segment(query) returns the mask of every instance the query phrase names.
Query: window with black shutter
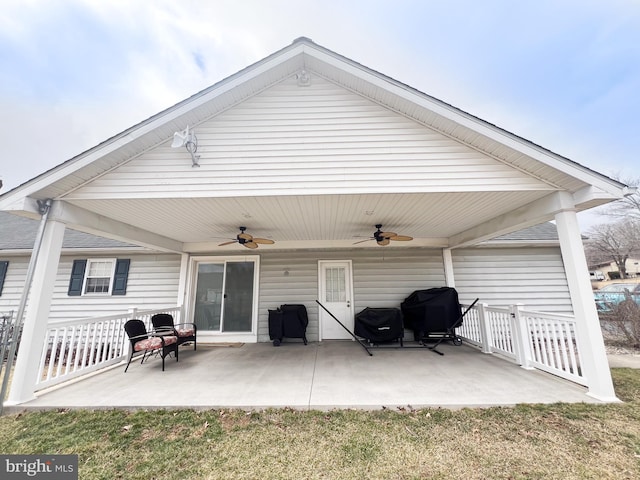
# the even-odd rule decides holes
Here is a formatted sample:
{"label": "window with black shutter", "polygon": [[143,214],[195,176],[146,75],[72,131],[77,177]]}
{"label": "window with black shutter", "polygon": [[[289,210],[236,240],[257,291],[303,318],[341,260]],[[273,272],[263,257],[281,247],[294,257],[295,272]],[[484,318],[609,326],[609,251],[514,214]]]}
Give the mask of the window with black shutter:
{"label": "window with black shutter", "polygon": [[74,260],[71,275],[68,292],[68,296],[95,295],[125,295],[126,291],[130,260],[126,259],[100,258],[94,258],[90,259],[82,259]]}
{"label": "window with black shutter", "polygon": [[0,261],[0,295],[1,297],[6,274],[8,269],[9,261]]}
{"label": "window with black shutter", "polygon": [[126,293],[128,275],[130,263],[130,259],[119,259],[116,261],[116,265],[113,282],[112,295],[125,295]]}
{"label": "window with black shutter", "polygon": [[68,296],[80,296],[82,293],[82,289],[84,281],[84,277],[86,266],[87,260],[74,260],[71,275],[68,291]]}

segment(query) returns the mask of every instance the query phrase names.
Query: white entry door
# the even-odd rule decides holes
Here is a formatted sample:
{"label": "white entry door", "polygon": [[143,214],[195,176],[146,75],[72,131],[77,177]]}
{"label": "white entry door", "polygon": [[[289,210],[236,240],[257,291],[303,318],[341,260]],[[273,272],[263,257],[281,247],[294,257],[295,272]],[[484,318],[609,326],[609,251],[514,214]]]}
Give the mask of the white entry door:
{"label": "white entry door", "polygon": [[[323,306],[327,309],[346,327],[352,332],[354,327],[354,316],[353,311],[351,261],[319,261],[319,299]],[[336,320],[323,309],[319,307],[320,340],[345,339],[353,339],[350,333],[345,330]]]}

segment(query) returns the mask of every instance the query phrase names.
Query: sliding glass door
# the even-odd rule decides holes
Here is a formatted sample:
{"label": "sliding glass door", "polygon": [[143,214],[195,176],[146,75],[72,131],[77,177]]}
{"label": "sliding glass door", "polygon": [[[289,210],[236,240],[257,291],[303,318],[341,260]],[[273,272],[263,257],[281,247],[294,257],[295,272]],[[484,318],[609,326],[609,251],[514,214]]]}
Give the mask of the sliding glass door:
{"label": "sliding glass door", "polygon": [[233,332],[248,333],[252,331],[255,296],[254,285],[256,284],[257,270],[255,260],[242,258],[242,260],[229,259],[208,261],[204,260],[196,262],[194,310],[194,321],[199,329],[212,332],[227,333]]}
{"label": "sliding glass door", "polygon": [[230,262],[226,263],[225,290],[223,296],[223,311],[222,332],[250,332],[252,325],[254,270],[254,262]]}

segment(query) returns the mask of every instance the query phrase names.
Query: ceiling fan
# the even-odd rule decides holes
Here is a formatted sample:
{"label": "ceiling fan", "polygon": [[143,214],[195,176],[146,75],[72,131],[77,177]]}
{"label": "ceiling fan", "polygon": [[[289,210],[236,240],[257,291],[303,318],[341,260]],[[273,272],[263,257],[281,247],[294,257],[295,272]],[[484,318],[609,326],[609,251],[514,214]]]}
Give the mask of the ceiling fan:
{"label": "ceiling fan", "polygon": [[365,240],[359,241],[354,243],[354,245],[365,242],[371,240],[376,240],[377,244],[382,246],[386,246],[392,241],[409,241],[413,240],[413,237],[401,235],[391,232],[385,232],[381,231],[382,225],[378,224],[374,226],[378,229],[373,233],[373,236]]}
{"label": "ceiling fan", "polygon": [[236,235],[236,239],[226,242],[219,244],[219,246],[223,246],[235,243],[242,245],[247,248],[254,249],[258,248],[258,244],[272,244],[276,243],[273,240],[253,237],[252,235],[245,233],[246,227],[240,225],[240,233]]}

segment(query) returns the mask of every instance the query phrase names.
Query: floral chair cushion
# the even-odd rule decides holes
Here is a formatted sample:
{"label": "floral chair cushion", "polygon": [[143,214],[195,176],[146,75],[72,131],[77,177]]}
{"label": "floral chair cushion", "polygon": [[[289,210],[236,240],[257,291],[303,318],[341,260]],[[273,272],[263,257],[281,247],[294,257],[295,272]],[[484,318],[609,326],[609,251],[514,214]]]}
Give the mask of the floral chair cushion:
{"label": "floral chair cushion", "polygon": [[162,337],[150,337],[146,339],[136,342],[134,348],[135,351],[141,351],[158,349],[163,347],[162,339],[164,339],[164,347],[172,344],[177,343],[177,336],[164,336]]}
{"label": "floral chair cushion", "polygon": [[179,337],[190,337],[195,335],[195,329],[191,328],[180,328],[176,329],[176,332]]}

